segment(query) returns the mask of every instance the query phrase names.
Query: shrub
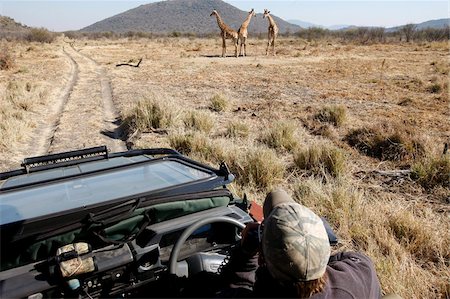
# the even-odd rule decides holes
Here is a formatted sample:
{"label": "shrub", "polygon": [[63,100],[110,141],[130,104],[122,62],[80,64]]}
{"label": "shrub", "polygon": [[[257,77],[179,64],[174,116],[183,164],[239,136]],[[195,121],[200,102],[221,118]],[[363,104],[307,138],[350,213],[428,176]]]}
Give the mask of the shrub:
{"label": "shrub", "polygon": [[245,138],[248,137],[250,131],[248,125],[244,123],[240,122],[232,122],[227,125],[227,127],[226,136],[230,138],[237,138],[241,137]]}
{"label": "shrub", "polygon": [[143,99],[138,101],[135,107],[128,112],[123,118],[122,124],[122,128],[129,136],[138,130],[142,132],[150,131],[154,129],[158,129],[160,128],[164,129],[170,127],[173,123],[174,119],[174,115],[171,109],[161,106],[159,103],[152,99]]}
{"label": "shrub", "polygon": [[345,171],[345,163],[346,161],[344,153],[339,149],[333,146],[323,144],[321,145],[316,144],[304,149],[298,149],[294,154],[294,165],[299,169],[308,171],[315,175],[323,176],[330,175],[333,177],[339,177],[343,175]]}
{"label": "shrub", "polygon": [[202,131],[208,133],[210,132],[214,125],[214,122],[210,115],[203,112],[195,111],[191,111],[186,114],[186,115],[184,119],[184,123],[187,128],[190,128],[195,130]]}
{"label": "shrub", "polygon": [[9,48],[8,50],[5,46],[0,52],[0,70],[7,70],[12,68],[14,64],[14,61],[12,56],[10,53]]}
{"label": "shrub", "polygon": [[228,99],[221,95],[217,94],[210,99],[210,109],[217,112],[221,112],[226,111],[228,103]]}
{"label": "shrub", "polygon": [[296,126],[291,123],[284,121],[276,122],[274,126],[267,131],[263,133],[259,140],[263,143],[272,148],[277,149],[282,149],[291,150],[297,146],[298,142],[295,136]]}
{"label": "shrub", "polygon": [[333,124],[334,125],[339,127],[339,126],[343,125],[346,119],[346,109],[345,107],[341,105],[338,106],[334,105],[336,106],[331,106],[322,108],[316,115],[315,118],[322,122],[328,122]]}
{"label": "shrub", "polygon": [[411,133],[405,130],[390,132],[375,128],[361,128],[353,130],[346,135],[345,139],[349,144],[357,149],[361,152],[369,156],[377,158],[381,160],[399,161],[413,159],[424,155],[425,151],[423,144],[414,138]]}
{"label": "shrub", "polygon": [[450,156],[446,154],[436,158],[437,157],[428,158],[413,164],[412,169],[412,178],[416,180],[423,186],[426,188],[432,188],[439,185],[446,187],[450,187]]}
{"label": "shrub", "polygon": [[30,31],[27,35],[26,39],[31,42],[50,43],[54,41],[56,37],[56,34],[49,31],[43,28],[34,28],[30,30]]}

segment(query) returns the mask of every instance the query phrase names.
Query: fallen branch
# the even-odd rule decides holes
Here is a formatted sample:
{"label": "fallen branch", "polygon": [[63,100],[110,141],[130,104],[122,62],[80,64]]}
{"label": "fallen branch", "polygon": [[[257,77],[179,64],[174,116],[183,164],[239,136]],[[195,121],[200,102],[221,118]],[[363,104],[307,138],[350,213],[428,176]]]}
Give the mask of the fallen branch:
{"label": "fallen branch", "polygon": [[125,66],[139,67],[140,63],[142,62],[143,58],[140,58],[137,64],[135,65],[134,65],[130,63],[124,63],[116,64],[116,67],[121,66],[127,65]]}
{"label": "fallen branch", "polygon": [[366,174],[371,174],[384,176],[397,177],[407,177],[411,174],[411,170],[393,170],[389,171],[373,170],[366,171],[362,170],[364,171],[358,171],[357,174],[363,173]]}

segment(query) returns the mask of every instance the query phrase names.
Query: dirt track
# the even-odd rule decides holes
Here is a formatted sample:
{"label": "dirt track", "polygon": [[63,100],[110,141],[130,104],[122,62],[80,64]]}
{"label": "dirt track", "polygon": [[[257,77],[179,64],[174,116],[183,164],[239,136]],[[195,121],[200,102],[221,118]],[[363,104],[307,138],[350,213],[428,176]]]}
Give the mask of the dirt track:
{"label": "dirt track", "polygon": [[126,150],[125,144],[119,138],[119,130],[117,124],[117,116],[112,99],[112,95],[109,81],[102,67],[87,55],[79,53],[75,48],[66,46],[63,51],[71,63],[70,79],[62,91],[56,106],[51,114],[49,122],[43,123],[38,128],[37,140],[33,141],[36,155],[58,152],[101,145],[106,145],[110,151],[116,152]]}

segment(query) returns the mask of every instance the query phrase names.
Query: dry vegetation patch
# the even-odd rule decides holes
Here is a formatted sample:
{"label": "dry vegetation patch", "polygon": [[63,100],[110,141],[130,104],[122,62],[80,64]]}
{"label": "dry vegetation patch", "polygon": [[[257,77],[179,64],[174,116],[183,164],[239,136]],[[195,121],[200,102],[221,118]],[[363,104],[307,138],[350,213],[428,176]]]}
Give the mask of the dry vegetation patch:
{"label": "dry vegetation patch", "polygon": [[375,127],[355,129],[350,131],[346,136],[345,139],[349,144],[368,156],[374,157],[383,160],[398,161],[411,160],[423,156],[425,153],[425,145],[417,138],[413,132],[402,127],[388,128],[381,126],[375,126]]}

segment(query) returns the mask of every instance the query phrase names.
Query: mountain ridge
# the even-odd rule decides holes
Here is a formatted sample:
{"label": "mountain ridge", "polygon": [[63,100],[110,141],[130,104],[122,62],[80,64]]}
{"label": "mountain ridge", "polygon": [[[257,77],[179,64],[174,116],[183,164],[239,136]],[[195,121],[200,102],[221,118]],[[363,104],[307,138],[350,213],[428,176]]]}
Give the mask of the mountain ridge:
{"label": "mountain ridge", "polygon": [[[239,9],[221,0],[170,0],[145,4],[97,22],[78,30],[84,32],[102,32],[109,31],[121,33],[131,31],[137,31],[159,33],[169,33],[174,32],[203,34],[214,33],[218,31],[217,23],[215,18],[210,16],[212,10],[216,9],[226,24],[237,30],[248,15],[248,12]],[[268,21],[262,18],[262,14],[258,13],[252,20],[248,28],[249,32],[254,33],[267,33]],[[276,16],[272,15],[276,22],[281,33],[291,32],[301,29],[297,25],[289,23]]]}

